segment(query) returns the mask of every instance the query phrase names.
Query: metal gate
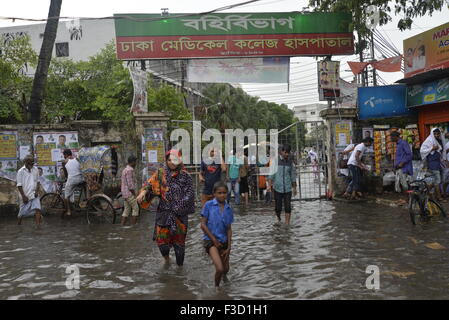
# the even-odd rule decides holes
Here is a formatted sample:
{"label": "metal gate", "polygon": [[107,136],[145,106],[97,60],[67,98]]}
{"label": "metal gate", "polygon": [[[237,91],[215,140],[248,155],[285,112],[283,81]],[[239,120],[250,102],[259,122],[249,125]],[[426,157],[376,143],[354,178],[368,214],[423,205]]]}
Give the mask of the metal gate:
{"label": "metal gate", "polygon": [[312,200],[325,198],[328,190],[328,182],[327,167],[328,163],[327,158],[325,141],[326,139],[324,121],[308,121],[303,123],[307,130],[305,142],[305,147],[296,154],[298,195],[292,199],[295,200]]}

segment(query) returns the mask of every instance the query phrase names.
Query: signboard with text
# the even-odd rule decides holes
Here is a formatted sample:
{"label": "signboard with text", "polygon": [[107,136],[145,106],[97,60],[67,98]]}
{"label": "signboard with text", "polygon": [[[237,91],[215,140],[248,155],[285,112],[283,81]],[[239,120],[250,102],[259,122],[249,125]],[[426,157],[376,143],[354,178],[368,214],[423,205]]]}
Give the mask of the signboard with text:
{"label": "signboard with text", "polygon": [[351,20],[351,14],[343,13],[310,13],[306,14],[290,12],[286,13],[218,13],[203,15],[183,15],[174,14],[164,17],[159,14],[114,14],[118,59],[126,60],[147,59],[174,59],[279,56],[349,55],[354,53],[353,33],[350,28]]}
{"label": "signboard with text", "polygon": [[449,66],[449,23],[447,23],[419,34],[413,37],[404,40],[403,44],[404,50],[404,56],[405,78],[410,77],[420,73],[426,72],[433,69],[448,68]]}
{"label": "signboard with text", "polygon": [[428,104],[437,103],[445,101],[449,101],[449,78],[447,78],[423,84],[419,84],[407,87],[407,106],[410,107],[418,106]]}
{"label": "signboard with text", "polygon": [[388,86],[364,87],[358,87],[358,97],[359,119],[384,118],[408,115],[411,113],[406,106],[406,85],[390,85]]}

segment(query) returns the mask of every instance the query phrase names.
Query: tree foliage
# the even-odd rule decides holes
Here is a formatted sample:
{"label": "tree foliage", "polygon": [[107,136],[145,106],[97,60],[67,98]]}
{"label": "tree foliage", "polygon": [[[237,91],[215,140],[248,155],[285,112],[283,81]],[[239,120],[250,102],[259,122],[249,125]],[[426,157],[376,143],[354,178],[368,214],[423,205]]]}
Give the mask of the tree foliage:
{"label": "tree foliage", "polygon": [[[116,59],[114,42],[112,42],[102,50],[87,61],[75,61],[65,58],[56,58],[52,59],[44,92],[41,119],[41,123],[61,123],[76,120],[131,120],[132,116],[129,111],[133,96],[133,85],[128,71],[121,61]],[[29,38],[24,37],[9,41],[0,40],[0,123],[15,123],[28,122],[26,117],[28,101],[30,96],[33,79],[25,74],[24,70],[28,68],[35,68],[37,64],[37,56],[30,46]],[[176,91],[173,87],[166,85],[155,87],[149,80],[148,93],[148,101],[149,111],[162,111],[169,112],[176,119],[190,119],[190,113],[184,106],[182,94]]]}
{"label": "tree foliage", "polygon": [[[240,88],[235,88],[227,84],[214,84],[205,89],[202,93],[208,98],[203,102],[210,105],[206,115],[202,122],[208,128],[214,128],[220,130],[223,134],[225,129],[241,129],[245,131],[247,129],[282,129],[296,122],[293,111],[288,108],[285,104],[280,105],[275,103],[262,100],[258,97],[250,96]],[[282,143],[288,143],[294,146],[296,137],[296,125],[282,133],[279,140]],[[303,125],[300,125],[299,136],[299,142],[300,146],[304,146],[304,140],[305,130]],[[211,101],[216,102],[211,105]]]}
{"label": "tree foliage", "polygon": [[31,88],[32,80],[26,74],[29,68],[35,68],[37,64],[37,56],[31,47],[28,35],[10,40],[0,37],[0,123],[17,123],[25,120],[27,101]]}
{"label": "tree foliage", "polygon": [[356,21],[360,24],[364,24],[366,20],[366,9],[372,5],[378,7],[380,14],[380,26],[392,21],[392,14],[397,15],[403,15],[403,18],[400,19],[397,26],[401,31],[411,28],[414,18],[420,17],[426,15],[431,15],[435,12],[440,11],[445,7],[449,7],[447,0],[310,0],[309,5],[319,11],[341,11],[352,12],[354,16],[354,21]]}
{"label": "tree foliage", "polygon": [[44,98],[43,117],[44,122],[64,122],[72,120],[91,120],[95,119],[110,120],[127,120],[131,118],[129,111],[132,102],[133,88],[128,70],[123,66],[122,62],[116,59],[114,43],[111,43],[87,61],[75,62],[66,58],[54,59],[51,66]]}
{"label": "tree foliage", "polygon": [[353,23],[351,27],[360,35],[361,39],[357,46],[358,52],[366,47],[366,36],[371,33],[364,23],[368,20],[367,8],[372,5],[376,6],[379,10],[380,16],[379,24],[384,25],[392,21],[392,15],[399,15],[404,16],[399,21],[397,27],[402,31],[411,28],[414,18],[420,17],[426,15],[431,15],[435,12],[440,11],[445,7],[449,7],[448,1],[444,0],[309,0],[309,6],[313,8],[317,11],[332,12],[351,12],[353,16]]}

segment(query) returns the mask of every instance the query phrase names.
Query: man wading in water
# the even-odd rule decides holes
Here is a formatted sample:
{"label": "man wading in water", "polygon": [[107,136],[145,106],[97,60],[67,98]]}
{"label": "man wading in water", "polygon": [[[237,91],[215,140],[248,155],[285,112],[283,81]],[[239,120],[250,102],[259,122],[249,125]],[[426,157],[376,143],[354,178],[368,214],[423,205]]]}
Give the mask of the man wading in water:
{"label": "man wading in water", "polygon": [[269,177],[269,188],[274,189],[275,207],[275,213],[280,223],[281,219],[281,215],[283,203],[285,208],[285,223],[290,225],[291,209],[292,188],[294,197],[297,193],[296,178],[296,170],[293,161],[289,158],[290,152],[290,146],[285,145],[280,148],[277,171]]}

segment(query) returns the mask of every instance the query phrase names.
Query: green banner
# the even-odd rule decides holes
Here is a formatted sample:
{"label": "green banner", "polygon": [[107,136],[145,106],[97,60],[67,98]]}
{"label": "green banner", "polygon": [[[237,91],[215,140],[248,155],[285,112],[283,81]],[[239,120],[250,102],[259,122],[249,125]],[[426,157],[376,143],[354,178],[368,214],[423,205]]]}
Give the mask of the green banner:
{"label": "green banner", "polygon": [[115,20],[116,37],[165,36],[202,35],[239,35],[272,34],[347,33],[352,33],[350,26],[352,19],[351,13],[309,13],[307,14],[291,12],[287,13],[218,13],[202,15],[172,14],[164,18],[159,14],[114,14]]}
{"label": "green banner", "polygon": [[449,101],[449,78],[439,80],[435,81],[424,84],[420,84],[412,86],[407,87],[407,106],[410,107],[436,103],[444,101]]}

